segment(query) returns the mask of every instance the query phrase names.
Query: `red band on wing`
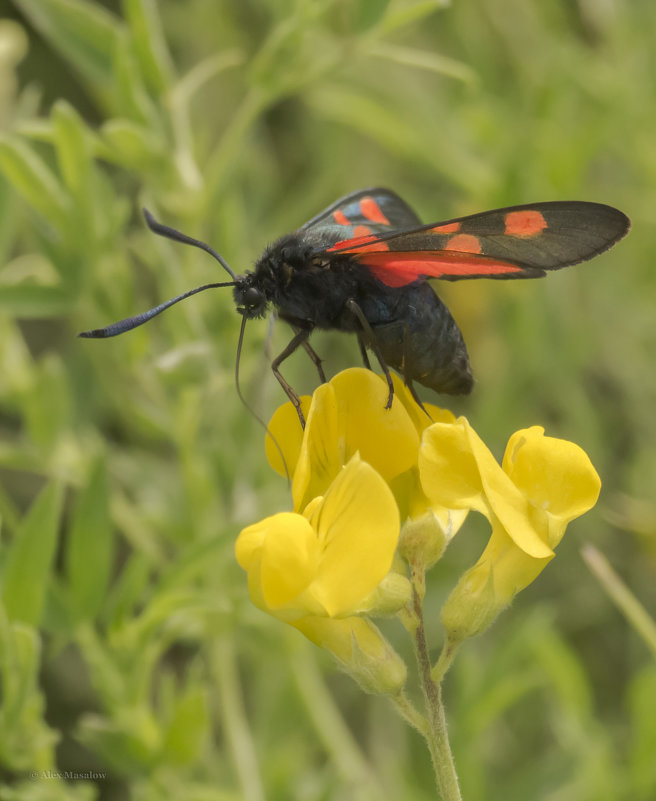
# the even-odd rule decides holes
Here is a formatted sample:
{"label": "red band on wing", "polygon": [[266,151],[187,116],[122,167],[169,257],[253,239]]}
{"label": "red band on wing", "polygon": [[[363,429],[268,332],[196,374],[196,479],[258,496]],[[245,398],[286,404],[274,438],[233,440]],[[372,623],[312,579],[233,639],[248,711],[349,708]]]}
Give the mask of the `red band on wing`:
{"label": "red band on wing", "polygon": [[357,248],[357,253],[371,252],[376,251],[388,251],[389,247],[386,242],[378,241],[376,236],[370,233],[368,228],[364,226],[356,226],[354,232],[356,233],[362,229],[369,232],[365,235],[359,235],[347,240],[340,241],[326,250],[328,251],[341,251],[350,252],[351,248]]}
{"label": "red band on wing", "polygon": [[368,267],[373,275],[387,286],[398,287],[406,285],[420,278],[460,278],[493,276],[522,273],[527,271],[514,264],[460,252],[442,251],[416,253],[391,251],[384,253],[368,253],[360,258],[361,248],[358,253],[353,255],[360,263]]}

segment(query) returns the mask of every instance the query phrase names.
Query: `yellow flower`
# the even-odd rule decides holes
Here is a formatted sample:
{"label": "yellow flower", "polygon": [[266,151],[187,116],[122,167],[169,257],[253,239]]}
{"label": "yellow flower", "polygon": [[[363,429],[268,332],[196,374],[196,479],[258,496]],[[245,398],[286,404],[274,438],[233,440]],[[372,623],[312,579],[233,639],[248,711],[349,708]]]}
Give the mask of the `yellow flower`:
{"label": "yellow flower", "polygon": [[238,537],[235,548],[238,564],[247,571],[251,598],[257,606],[284,620],[293,621],[305,616],[342,617],[359,612],[390,570],[398,540],[400,524],[398,510],[393,496],[386,483],[374,469],[355,454],[322,495],[314,498],[300,514],[295,512],[276,514],[244,529]]}
{"label": "yellow flower", "polygon": [[[448,544],[462,526],[469,510],[449,508],[429,501],[421,486],[417,459],[411,468],[392,480],[390,484],[400,509],[403,523],[399,545],[399,553],[412,566],[427,568],[434,564],[443,554]],[[395,393],[411,419],[420,438],[431,425],[438,422],[449,424],[455,423],[455,417],[451,411],[427,403],[422,410],[407,387],[397,376],[393,375]]]}
{"label": "yellow flower", "polygon": [[[307,413],[305,429],[302,433],[289,403],[277,410],[269,425],[270,432],[280,444],[293,476],[292,492],[295,510],[303,509],[311,499],[324,493],[337,474],[356,452],[388,482],[416,463],[419,438],[415,425],[396,395],[391,409],[385,409],[388,391],[386,383],[370,371],[360,368],[353,368],[342,372],[316,390]],[[284,475],[284,469],[277,451],[267,437],[267,456],[274,469]]]}
{"label": "yellow flower", "polygon": [[[269,429],[279,444],[292,477],[292,491],[295,510],[299,511],[314,497],[323,493],[342,467],[357,452],[390,484],[407,529],[412,529],[412,535],[405,538],[404,556],[420,551],[430,555],[422,559],[425,564],[434,561],[465,519],[468,510],[457,511],[430,504],[421,487],[417,464],[418,448],[422,432],[435,421],[455,422],[452,413],[429,404],[425,405],[426,412],[420,408],[403,382],[393,375],[394,397],[391,409],[385,409],[389,389],[384,379],[363,368],[352,368],[342,372],[316,390],[311,400],[306,397],[302,399],[306,423],[304,432],[300,427],[295,409],[289,402],[278,409],[270,421]],[[286,475],[281,458],[271,439],[267,437],[266,448],[270,464],[282,475]]]}
{"label": "yellow flower", "polygon": [[460,580],[442,610],[442,619],[453,640],[472,636],[487,627],[501,610],[510,603],[514,595],[533,581],[551,559],[568,523],[595,505],[600,489],[600,480],[587,455],[579,446],[567,441],[544,436],[544,429],[538,426],[516,432],[508,441],[502,469],[465,418],[459,418],[454,425],[437,423],[425,432],[419,456],[419,467],[423,487],[430,501],[454,508],[470,508],[487,516],[492,526],[492,535],[480,559]]}

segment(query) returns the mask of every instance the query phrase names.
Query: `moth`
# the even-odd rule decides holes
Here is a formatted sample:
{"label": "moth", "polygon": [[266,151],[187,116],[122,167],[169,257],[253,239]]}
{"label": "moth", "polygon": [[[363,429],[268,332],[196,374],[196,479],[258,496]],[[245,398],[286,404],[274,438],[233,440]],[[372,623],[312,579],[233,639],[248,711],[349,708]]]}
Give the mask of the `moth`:
{"label": "moth", "polygon": [[369,367],[368,350],[374,354],[386,377],[389,389],[387,408],[391,406],[394,391],[389,368],[398,371],[414,394],[413,381],[442,394],[469,394],[474,381],[463,336],[452,316],[428,279],[454,281],[477,278],[502,279],[534,278],[592,258],[608,249],[628,232],[631,222],[621,211],[603,204],[578,201],[543,202],[498,209],[423,225],[414,211],[397,193],[385,188],[367,188],[344,196],[293,232],[282,237],[266,249],[252,270],[237,276],[220,254],[208,245],[160,223],[144,210],[147,224],[154,233],[205,250],[221,264],[232,280],[196,287],[145,312],[105,327],[80,333],[82,337],[101,338],[114,336],[139,326],[179,301],[206,289],[231,286],[237,310],[242,317],[240,344],[247,320],[262,317],[272,307],[291,328],[294,336],[270,366],[303,421],[299,398],[280,372],[282,362],[301,346],[311,358],[322,382],[326,380],[319,357],[308,340],[315,328],[351,332],[357,337],[365,366]]}

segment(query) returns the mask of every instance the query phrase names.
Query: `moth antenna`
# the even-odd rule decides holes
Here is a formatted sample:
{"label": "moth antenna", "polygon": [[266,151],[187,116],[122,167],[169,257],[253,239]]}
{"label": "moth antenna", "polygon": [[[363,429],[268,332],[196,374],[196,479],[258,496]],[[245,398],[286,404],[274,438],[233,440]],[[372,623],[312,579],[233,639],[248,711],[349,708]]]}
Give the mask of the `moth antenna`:
{"label": "moth antenna", "polygon": [[130,330],[142,325],[161,313],[173,305],[193,295],[208,289],[226,287],[235,285],[235,281],[230,282],[214,283],[203,285],[187,291],[146,311],[131,317],[118,321],[103,328],[95,329],[79,333],[77,337],[90,338],[104,338],[116,336]]}
{"label": "moth antenna", "polygon": [[288,483],[291,485],[291,479],[287,463],[280,445],[269,429],[266,423],[254,410],[246,400],[241,390],[239,378],[239,372],[240,360],[247,318],[243,315],[239,334],[235,366],[235,381],[237,394],[243,405],[253,417],[264,429],[267,435],[271,440],[275,446],[280,456]]}
{"label": "moth antenna", "polygon": [[151,309],[131,317],[119,321],[103,328],[95,329],[79,333],[78,337],[89,338],[104,338],[116,336],[140,326],[178,302],[207,289],[234,286],[239,282],[238,278],[220,254],[207,244],[161,223],[156,220],[148,210],[144,208],[143,213],[147,224],[150,230],[157,234],[178,242],[200,248],[212,256],[227,272],[233,280],[229,282],[210,283],[197,287],[160,304]]}
{"label": "moth antenna", "polygon": [[209,245],[197,239],[191,237],[173,228],[158,222],[148,210],[144,208],[142,210],[147,224],[151,231],[156,234],[184,244],[193,246],[205,251],[218,261],[235,282],[238,278],[221,255]]}

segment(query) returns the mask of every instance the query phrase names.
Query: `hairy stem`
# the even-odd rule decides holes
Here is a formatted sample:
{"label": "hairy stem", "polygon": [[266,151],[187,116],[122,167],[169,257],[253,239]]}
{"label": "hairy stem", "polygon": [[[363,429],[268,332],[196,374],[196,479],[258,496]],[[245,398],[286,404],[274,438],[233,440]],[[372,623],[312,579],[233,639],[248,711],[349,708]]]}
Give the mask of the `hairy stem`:
{"label": "hairy stem", "polygon": [[423,570],[422,577],[413,575],[413,603],[415,616],[418,623],[414,635],[415,652],[419,669],[419,676],[427,710],[428,730],[425,735],[430,752],[438,789],[442,801],[462,801],[454,762],[449,742],[441,689],[441,684],[434,681],[431,675],[431,665],[426,641],[421,594],[418,590],[423,584]]}

